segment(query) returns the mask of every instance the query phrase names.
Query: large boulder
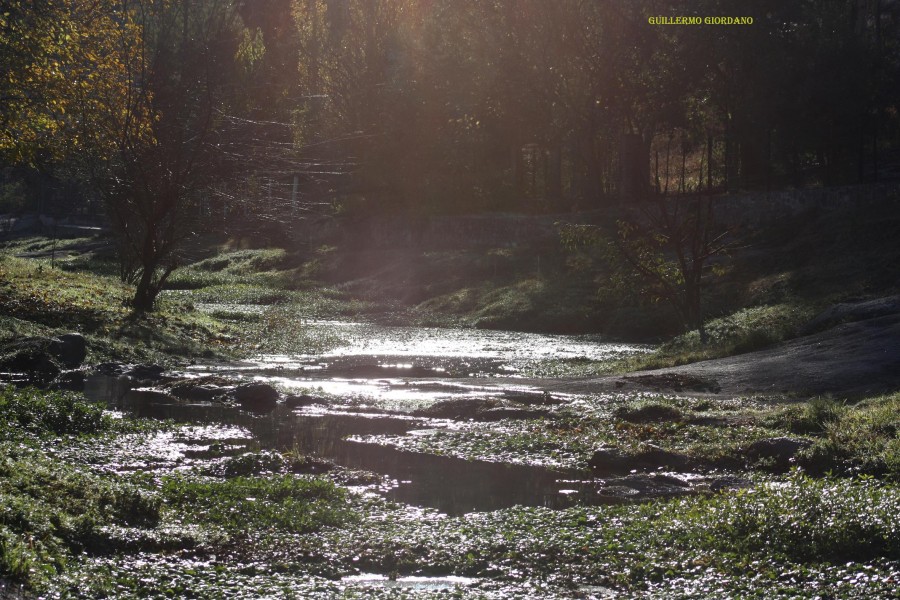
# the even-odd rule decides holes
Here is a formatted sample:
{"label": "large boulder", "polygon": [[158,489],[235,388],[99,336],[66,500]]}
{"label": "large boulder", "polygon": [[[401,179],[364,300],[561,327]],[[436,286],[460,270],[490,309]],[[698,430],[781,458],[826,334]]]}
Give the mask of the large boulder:
{"label": "large boulder", "polygon": [[245,410],[252,412],[264,414],[270,412],[275,409],[280,395],[278,391],[271,385],[264,383],[248,383],[239,386],[232,391],[232,395],[235,401]]}
{"label": "large boulder", "polygon": [[89,372],[93,375],[99,375],[111,377],[118,377],[124,374],[129,368],[128,364],[117,362],[107,362],[103,363],[100,363],[94,366]]}
{"label": "large boulder", "polygon": [[629,472],[636,467],[630,456],[618,448],[613,446],[603,445],[595,451],[588,463],[591,468],[605,474],[617,474]]}
{"label": "large boulder", "polygon": [[57,360],[67,367],[72,368],[77,368],[83,363],[86,357],[87,345],[84,337],[78,333],[68,333],[56,337],[50,340],[49,345],[49,350],[53,353]]}
{"label": "large boulder", "polygon": [[197,385],[183,384],[172,387],[170,390],[171,395],[182,400],[194,402],[211,402],[215,401],[224,394],[226,390],[217,386],[207,385]]}
{"label": "large boulder", "polygon": [[23,374],[39,383],[47,383],[56,377],[61,371],[61,366],[50,348],[50,338],[26,338],[6,343],[0,350],[0,372]]}
{"label": "large boulder", "polygon": [[51,389],[80,392],[84,391],[86,375],[84,371],[75,370],[61,372],[51,385]]}
{"label": "large boulder", "polygon": [[162,379],[165,368],[159,365],[151,364],[139,364],[131,367],[122,374],[138,382],[156,382]]}
{"label": "large boulder", "polygon": [[502,406],[502,402],[495,398],[458,398],[439,401],[428,407],[414,411],[413,415],[417,416],[443,419],[462,420],[475,419],[479,413]]}
{"label": "large boulder", "polygon": [[224,401],[239,383],[240,381],[216,375],[207,375],[195,378],[172,379],[162,386],[172,395],[182,400],[193,402],[217,402]]}
{"label": "large boulder", "polygon": [[287,407],[292,409],[305,407],[317,404],[323,405],[327,404],[327,401],[321,398],[317,398],[306,394],[301,394],[297,395],[289,395],[285,397],[284,402]]}

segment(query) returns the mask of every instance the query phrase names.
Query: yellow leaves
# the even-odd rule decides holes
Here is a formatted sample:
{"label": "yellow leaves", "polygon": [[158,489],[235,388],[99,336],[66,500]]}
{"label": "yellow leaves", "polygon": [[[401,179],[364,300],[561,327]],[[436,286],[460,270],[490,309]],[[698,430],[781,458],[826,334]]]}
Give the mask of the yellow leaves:
{"label": "yellow leaves", "polygon": [[[28,156],[42,148],[57,154],[81,151],[80,143],[87,140],[108,137],[112,132],[103,131],[99,124],[111,122],[109,116],[125,110],[126,101],[133,85],[133,76],[125,66],[134,63],[134,54],[139,46],[139,30],[122,11],[122,4],[116,0],[46,0],[38,11],[32,2],[10,0],[4,4],[9,8],[3,13],[0,31],[0,96],[9,99],[2,108],[3,117],[0,121],[0,153],[15,160],[28,160]],[[87,124],[98,129],[89,136],[79,135],[77,130]]]}

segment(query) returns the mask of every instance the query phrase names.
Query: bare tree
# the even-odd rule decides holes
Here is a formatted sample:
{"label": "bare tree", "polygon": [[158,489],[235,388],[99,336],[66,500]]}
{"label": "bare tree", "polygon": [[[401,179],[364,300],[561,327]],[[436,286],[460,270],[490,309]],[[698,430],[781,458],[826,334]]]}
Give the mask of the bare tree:
{"label": "bare tree", "polygon": [[640,203],[638,207],[630,209],[628,215],[617,221],[614,235],[594,225],[566,225],[561,228],[562,239],[569,247],[588,246],[600,246],[612,268],[637,277],[641,292],[652,299],[665,301],[675,310],[685,330],[697,330],[703,344],[707,342],[703,304],[703,291],[708,277],[723,274],[724,266],[714,258],[725,257],[734,243],[734,230],[715,221],[713,199],[709,197],[697,197],[670,199],[658,197]]}

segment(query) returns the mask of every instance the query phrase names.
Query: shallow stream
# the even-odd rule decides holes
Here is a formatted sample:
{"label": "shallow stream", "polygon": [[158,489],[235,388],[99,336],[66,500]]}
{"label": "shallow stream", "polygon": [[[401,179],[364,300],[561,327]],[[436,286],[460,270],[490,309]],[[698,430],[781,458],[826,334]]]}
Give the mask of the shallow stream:
{"label": "shallow stream", "polygon": [[[91,376],[86,383],[85,393],[92,399],[133,414],[192,423],[215,423],[243,427],[260,447],[299,451],[349,468],[376,472],[385,478],[380,491],[398,502],[435,508],[451,515],[518,505],[560,507],[579,502],[617,502],[629,493],[597,495],[597,483],[582,471],[541,466],[470,460],[404,450],[394,445],[372,442],[380,436],[417,436],[431,431],[465,426],[459,422],[411,415],[438,402],[458,399],[543,397],[540,387],[520,385],[518,374],[538,363],[612,360],[649,350],[641,346],[606,343],[594,336],[559,336],[497,331],[378,326],[339,322],[315,322],[308,325],[332,336],[336,332],[344,342],[323,355],[265,355],[241,362],[196,365],[177,375],[184,377],[219,375],[269,383],[289,393],[303,393],[322,398],[324,403],[293,410],[282,405],[269,415],[257,416],[218,404],[132,401],[125,393],[134,384],[114,377]],[[479,377],[477,386],[469,379]]]}

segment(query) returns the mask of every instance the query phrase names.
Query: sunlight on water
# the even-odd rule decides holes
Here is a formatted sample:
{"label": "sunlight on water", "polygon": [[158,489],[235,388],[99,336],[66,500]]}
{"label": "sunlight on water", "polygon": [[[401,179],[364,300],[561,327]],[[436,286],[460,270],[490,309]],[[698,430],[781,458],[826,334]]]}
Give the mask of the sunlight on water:
{"label": "sunlight on water", "polygon": [[385,588],[407,588],[413,590],[444,590],[460,586],[469,586],[479,581],[473,578],[457,576],[430,577],[416,576],[399,577],[393,580],[383,575],[362,573],[364,574],[346,576],[341,579],[342,583],[348,584],[380,587]]}
{"label": "sunlight on water", "polygon": [[[511,361],[527,359],[560,359],[583,358],[591,360],[603,360],[615,355],[643,353],[649,351],[650,347],[641,345],[611,344],[594,335],[570,336],[535,334],[505,331],[465,329],[398,327],[383,327],[361,324],[347,324],[341,332],[350,342],[325,355],[326,357],[354,355],[493,358]],[[338,325],[331,322],[330,327]]]}
{"label": "sunlight on water", "polygon": [[[190,369],[191,375],[232,374],[276,384],[289,393],[317,393],[340,397],[366,400],[383,409],[409,411],[451,398],[495,397],[511,390],[529,393],[539,392],[535,387],[509,384],[530,366],[558,361],[608,361],[650,351],[650,346],[607,343],[597,335],[566,336],[469,329],[390,327],[351,322],[311,321],[303,323],[310,328],[345,340],[344,344],[323,355],[297,355],[263,354],[239,363],[199,366]],[[497,384],[466,385],[465,380],[472,377],[498,378]]]}

